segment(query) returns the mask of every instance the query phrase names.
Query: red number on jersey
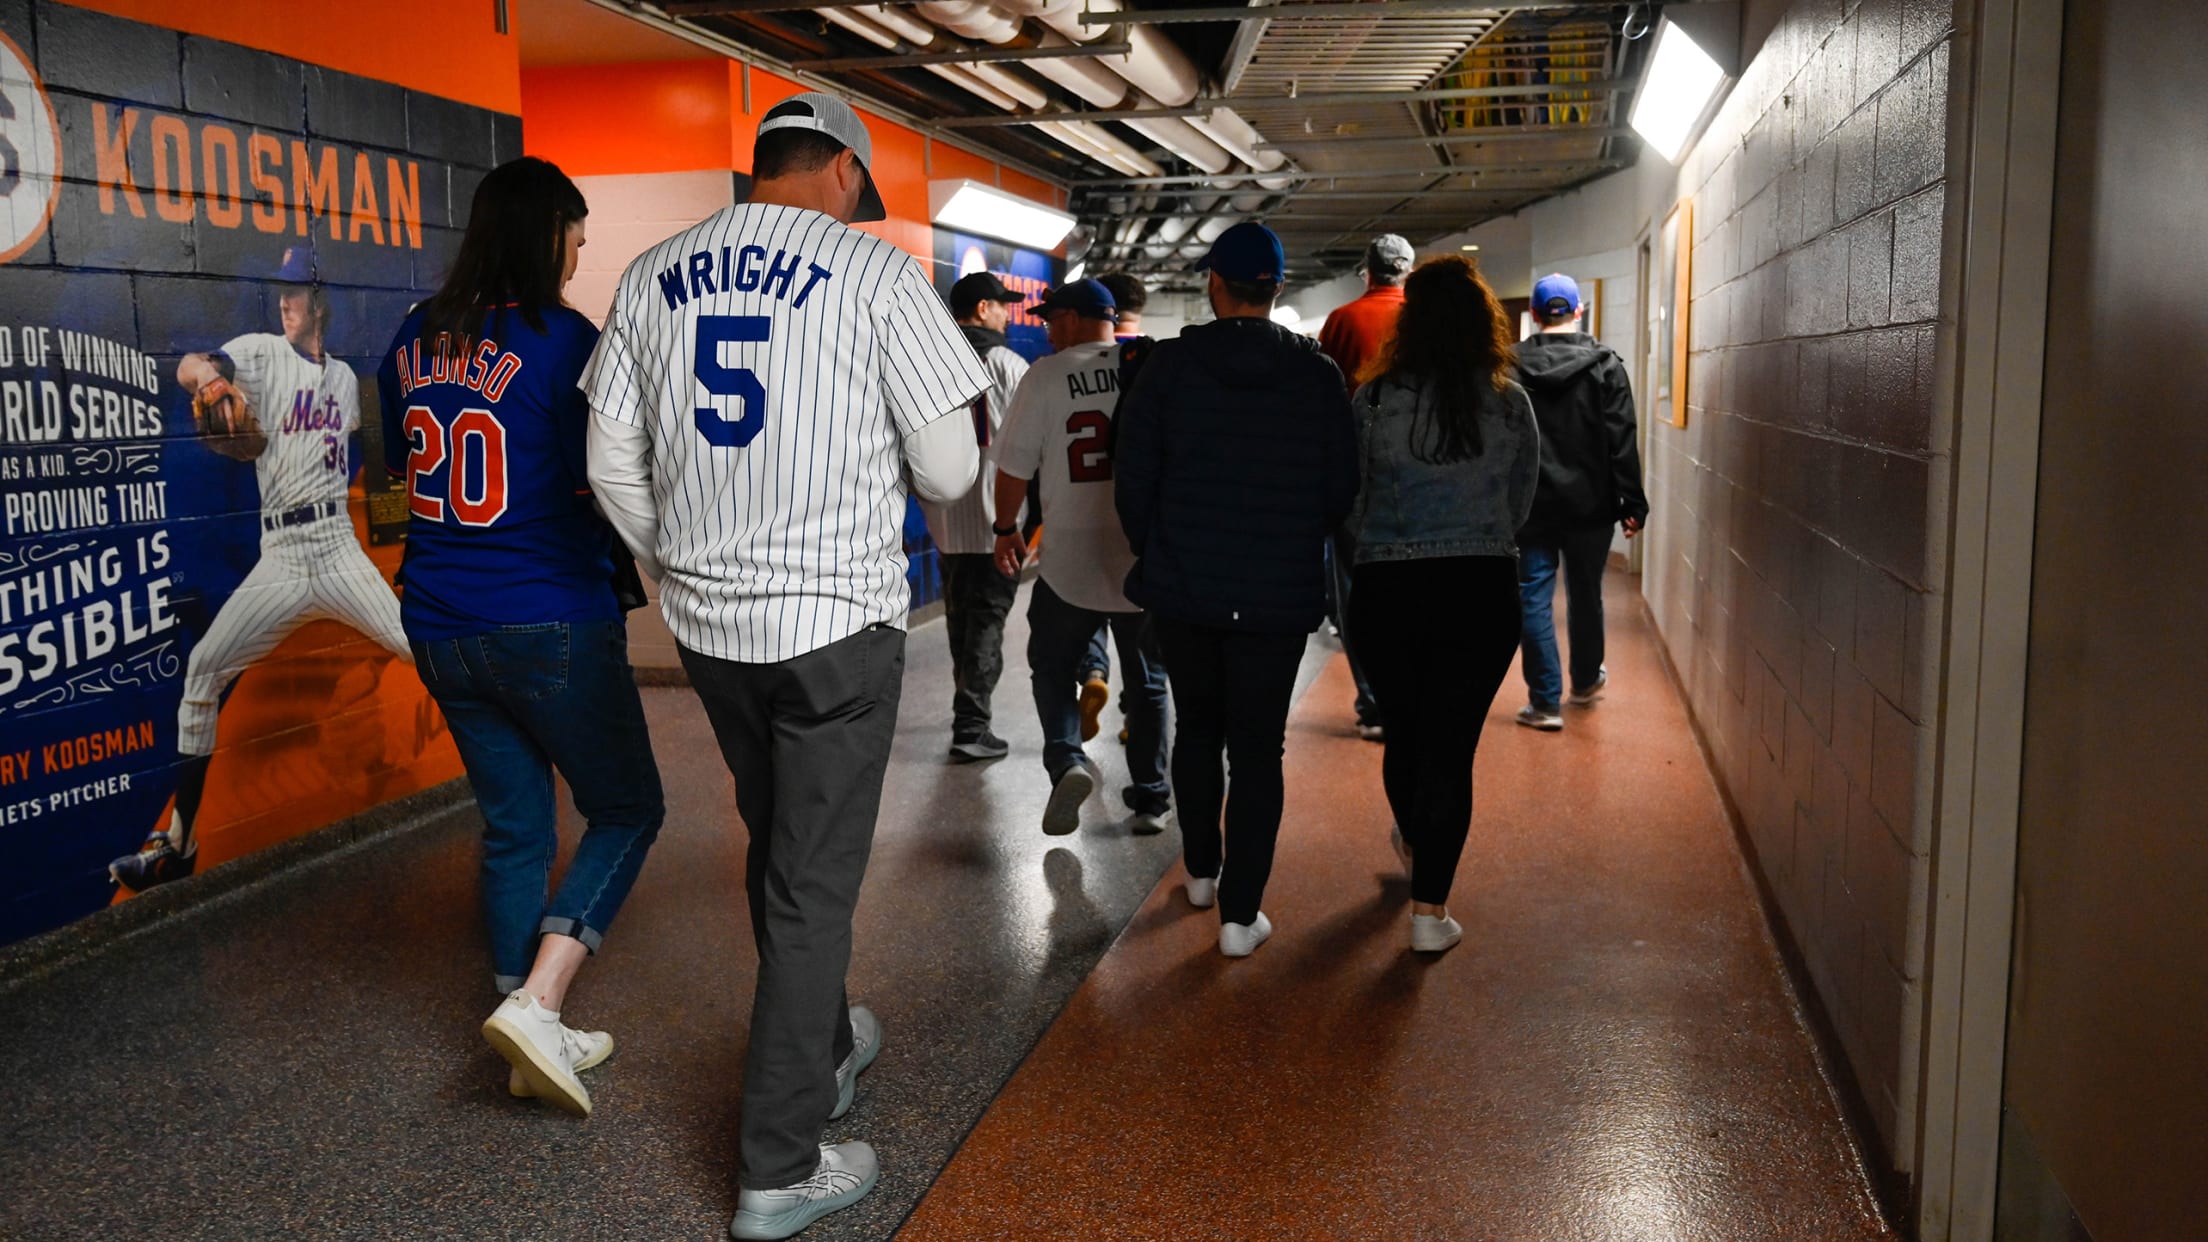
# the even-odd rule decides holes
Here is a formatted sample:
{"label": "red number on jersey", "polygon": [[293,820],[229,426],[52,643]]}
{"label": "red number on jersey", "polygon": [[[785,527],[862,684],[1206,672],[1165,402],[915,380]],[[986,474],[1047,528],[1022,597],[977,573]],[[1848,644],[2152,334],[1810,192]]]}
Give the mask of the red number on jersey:
{"label": "red number on jersey", "polygon": [[408,407],[402,428],[411,445],[408,462],[408,476],[411,514],[428,521],[441,522],[444,516],[444,500],[424,493],[424,484],[444,463],[448,455],[444,434],[432,411],[424,406]]}
{"label": "red number on jersey", "polygon": [[1100,411],[1089,410],[1074,413],[1068,419],[1066,428],[1071,439],[1067,449],[1069,480],[1076,483],[1108,482],[1113,479],[1112,441],[1113,423],[1110,415]]}
{"label": "red number on jersey", "polygon": [[[462,525],[482,527],[494,524],[508,508],[508,486],[505,429],[488,409],[475,408],[462,411],[451,425],[451,438],[455,454],[447,493],[455,516]],[[471,464],[480,456],[481,495],[469,496]]]}
{"label": "red number on jersey", "polygon": [[[507,512],[509,491],[505,428],[488,409],[465,409],[454,419],[449,436],[429,408],[416,405],[408,409],[403,427],[411,445],[408,467],[411,514],[428,521],[442,522],[449,502],[454,517],[461,525],[481,527],[492,525]],[[471,496],[470,475],[479,475],[480,489]],[[441,487],[434,476],[450,462]],[[432,493],[440,489],[447,494],[442,498]]]}

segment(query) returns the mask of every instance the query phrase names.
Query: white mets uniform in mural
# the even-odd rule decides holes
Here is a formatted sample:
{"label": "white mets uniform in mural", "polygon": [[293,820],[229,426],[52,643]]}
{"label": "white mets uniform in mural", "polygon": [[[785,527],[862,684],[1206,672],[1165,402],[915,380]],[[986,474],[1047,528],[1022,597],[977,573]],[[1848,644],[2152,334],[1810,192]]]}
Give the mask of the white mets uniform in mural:
{"label": "white mets uniform in mural", "polygon": [[401,625],[399,601],[357,541],[347,508],[351,436],[359,424],[358,380],[348,365],[334,358],[310,359],[281,334],[257,333],[236,337],[221,348],[236,370],[233,381],[257,416],[268,444],[254,462],[261,495],[260,559],[191,652],[179,717],[179,752],[188,755],[210,755],[215,747],[218,705],[223,688],[305,622],[326,618],[344,622],[411,663],[412,655]]}

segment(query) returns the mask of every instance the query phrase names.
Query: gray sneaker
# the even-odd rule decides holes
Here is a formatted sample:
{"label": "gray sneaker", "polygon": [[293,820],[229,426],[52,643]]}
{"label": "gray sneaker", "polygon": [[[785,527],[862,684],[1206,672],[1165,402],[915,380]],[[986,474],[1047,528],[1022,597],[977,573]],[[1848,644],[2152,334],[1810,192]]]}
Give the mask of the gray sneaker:
{"label": "gray sneaker", "polygon": [[1072,833],[1079,827],[1081,807],[1098,785],[1097,771],[1090,763],[1082,762],[1068,769],[1058,777],[1043,813],[1042,828],[1047,835],[1060,836]]}
{"label": "gray sneaker", "polygon": [[1516,722],[1521,725],[1543,731],[1560,731],[1564,726],[1563,716],[1554,708],[1544,708],[1529,704],[1520,710],[1516,717]]}
{"label": "gray sneaker", "polygon": [[884,1040],[884,1026],[869,1008],[852,1006],[849,1012],[854,1041],[852,1051],[836,1071],[838,1098],[829,1120],[839,1120],[850,1111],[854,1101],[856,1079],[878,1056]]}
{"label": "gray sneaker", "polygon": [[794,1186],[767,1190],[744,1189],[739,1192],[738,1208],[728,1229],[734,1239],[787,1239],[824,1216],[855,1203],[873,1189],[879,1177],[878,1160],[872,1148],[864,1141],[822,1146],[819,1164],[808,1178]]}
{"label": "gray sneaker", "polygon": [[1573,705],[1582,707],[1591,705],[1599,699],[1607,685],[1607,665],[1598,668],[1598,676],[1592,685],[1584,689],[1574,689],[1567,699]]}

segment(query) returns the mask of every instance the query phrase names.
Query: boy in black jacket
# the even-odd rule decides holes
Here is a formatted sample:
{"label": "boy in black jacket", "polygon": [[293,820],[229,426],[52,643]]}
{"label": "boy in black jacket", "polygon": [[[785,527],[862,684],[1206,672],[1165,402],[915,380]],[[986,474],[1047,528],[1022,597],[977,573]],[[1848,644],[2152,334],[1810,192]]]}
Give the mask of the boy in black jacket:
{"label": "boy in black jacket", "polygon": [[1530,396],[1541,436],[1540,480],[1527,526],[1518,536],[1524,624],[1522,664],[1530,701],[1517,717],[1519,724],[1546,731],[1561,730],[1564,687],[1551,611],[1559,564],[1565,576],[1571,664],[1571,704],[1592,705],[1606,685],[1602,585],[1613,525],[1622,524],[1628,539],[1640,533],[1649,508],[1642,490],[1633,398],[1623,361],[1611,350],[1580,330],[1581,298],[1574,279],[1554,273],[1536,282],[1532,302],[1543,330],[1519,345],[1519,380]]}
{"label": "boy in black jacket", "polygon": [[[1158,344],[1117,415],[1115,506],[1137,561],[1127,581],[1126,596],[1149,612],[1171,674],[1177,729],[1171,765],[1193,905],[1220,907],[1222,953],[1245,957],[1271,933],[1259,903],[1270,872],[1283,804],[1282,755],[1287,713],[1305,640],[1325,614],[1323,543],[1350,511],[1360,477],[1354,421],[1339,370],[1309,339],[1290,332],[1269,319],[1285,266],[1279,238],[1261,225],[1245,222],[1222,233],[1197,269],[1210,272],[1209,296],[1218,318]],[[1231,762],[1234,796],[1228,801],[1221,751]]]}

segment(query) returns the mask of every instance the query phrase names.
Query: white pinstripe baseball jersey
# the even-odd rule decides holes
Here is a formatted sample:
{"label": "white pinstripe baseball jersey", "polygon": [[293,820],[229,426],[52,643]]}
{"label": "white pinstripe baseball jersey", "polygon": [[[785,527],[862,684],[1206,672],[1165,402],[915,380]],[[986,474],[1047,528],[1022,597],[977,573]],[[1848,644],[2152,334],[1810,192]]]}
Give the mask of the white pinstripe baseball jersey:
{"label": "white pinstripe baseball jersey", "polygon": [[995,444],[1013,396],[1029,364],[1009,347],[997,346],[982,352],[981,361],[990,378],[990,387],[970,404],[979,444],[983,446],[981,472],[972,490],[962,499],[944,504],[921,501],[931,537],[941,552],[948,554],[992,554],[995,548],[994,507]]}
{"label": "white pinstripe baseball jersey", "polygon": [[323,501],[345,504],[350,474],[350,438],[358,423],[358,380],[348,364],[330,357],[318,363],[302,355],[282,334],[252,333],[233,338],[220,350],[235,365],[236,381],[267,439],[267,448],[254,460],[263,513],[280,513]]}
{"label": "white pinstripe baseball jersey", "polygon": [[902,439],[951,412],[960,415],[989,379],[916,262],[897,248],[815,211],[769,203],[729,207],[643,253],[624,273],[599,344],[580,382],[598,414],[649,433],[664,615],[676,639],[694,652],[740,662],[787,661],[882,622],[902,627],[910,604],[901,534],[907,498]]}

